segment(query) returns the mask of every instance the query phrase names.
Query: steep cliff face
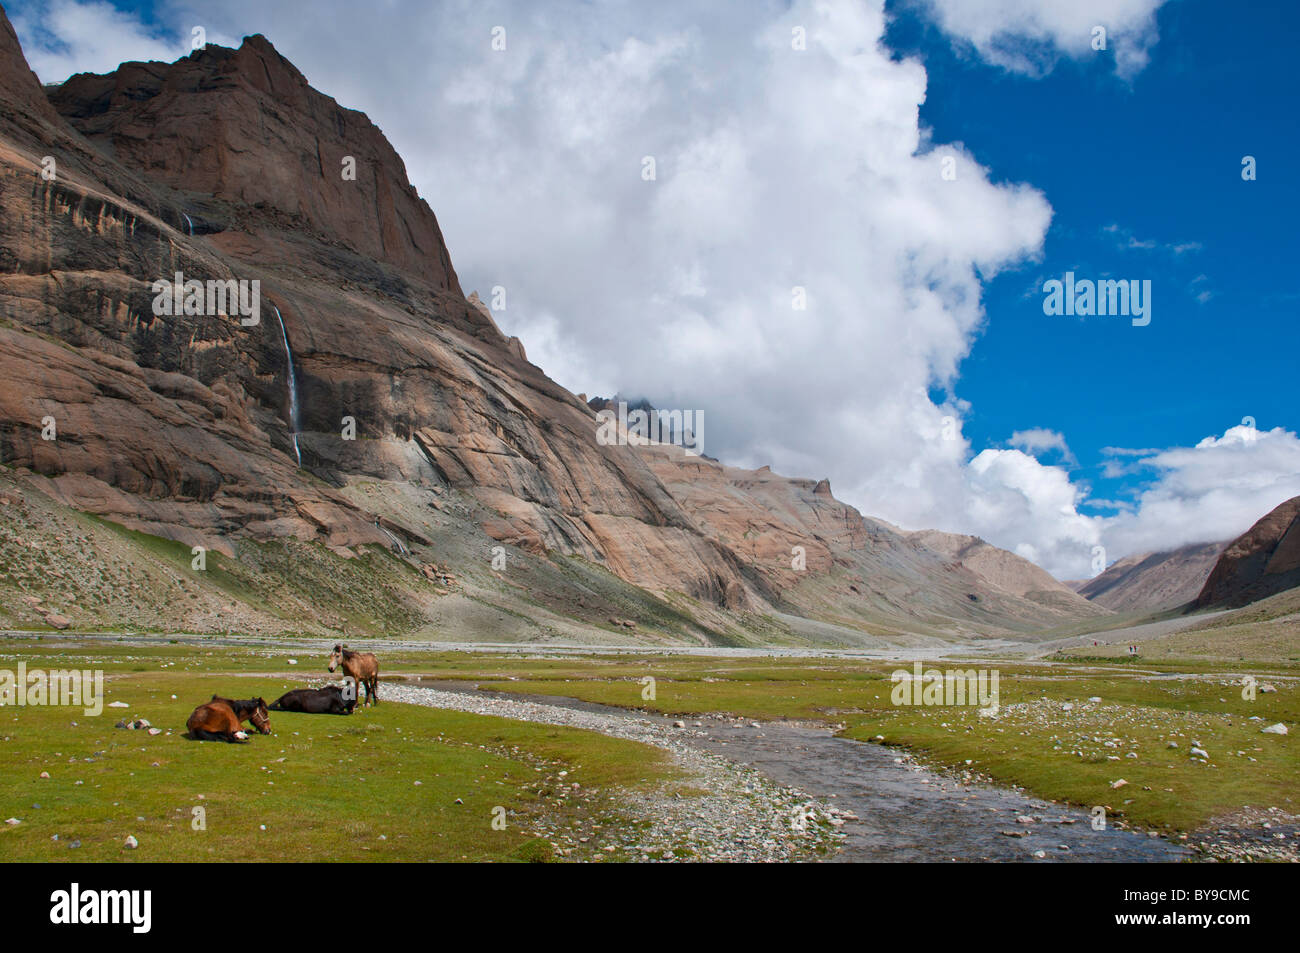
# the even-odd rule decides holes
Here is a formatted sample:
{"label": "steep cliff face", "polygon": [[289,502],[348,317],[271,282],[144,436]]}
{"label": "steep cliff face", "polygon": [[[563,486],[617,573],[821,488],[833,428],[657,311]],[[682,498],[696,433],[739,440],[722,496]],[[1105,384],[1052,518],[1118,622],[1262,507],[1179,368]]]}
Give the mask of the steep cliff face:
{"label": "steep cliff face", "polygon": [[[264,322],[248,328],[222,314],[163,319],[153,313],[152,282],[179,271],[196,278],[255,277],[211,248],[188,243],[162,218],[172,197],[101,154],[69,129],[26,123],[18,108],[0,118],[0,255],[5,269],[0,281],[0,453],[7,465],[28,468],[48,478],[47,489],[78,507],[122,518],[180,540],[209,540],[220,547],[219,535],[293,514],[303,535],[321,530],[326,539],[344,545],[374,538],[368,523],[327,489],[295,477],[292,464],[274,445],[277,370],[283,362]],[[33,77],[10,72],[9,86],[21,103],[41,92]],[[22,56],[10,50],[4,56],[13,67]]]}
{"label": "steep cliff face", "polygon": [[28,66],[15,32],[6,15],[0,10],[0,107],[4,111],[0,114],[9,122],[21,121],[26,125],[39,128],[43,124],[56,127],[60,124],[57,114],[45,97],[38,79]]}
{"label": "steep cliff face", "polygon": [[1281,504],[1258,521],[1248,531],[1228,545],[1216,562],[1195,602],[1196,608],[1219,607],[1238,607],[1300,585],[1300,497],[1295,497]]}
{"label": "steep cliff face", "polygon": [[[407,180],[405,166],[388,141],[363,113],[345,108],[309,86],[304,76],[261,35],[248,37],[237,51],[212,45],[173,64],[129,62],[108,75],[77,74],[52,92],[50,101],[72,126],[122,163],[171,188],[237,206],[275,209],[299,230],[311,229],[327,242],[338,243],[415,276],[438,290],[460,291],[435,215]],[[220,206],[212,208],[213,223],[199,222],[199,231],[223,225]],[[189,225],[175,220],[176,228],[189,231]]]}
{"label": "steep cliff face", "polygon": [[[412,568],[434,561],[475,578],[475,599],[511,598],[600,624],[619,606],[639,606],[673,633],[734,634],[740,618],[764,618],[775,609],[859,626],[914,621],[964,632],[1013,630],[1056,620],[1067,610],[991,586],[955,561],[835,501],[828,485],[730,469],[672,448],[601,444],[595,411],[528,362],[521,342],[503,336],[477,297],[464,298],[433,213],[409,185],[400,158],[369,120],[318,92],[262,37],[249,37],[237,51],[211,46],[173,64],[131,63],[106,76],[79,75],[46,94],[28,69],[7,22],[0,14],[0,455],[24,482],[70,509],[248,562],[247,542],[294,541],[352,558],[369,546],[390,547]],[[180,273],[185,280],[258,284],[260,311],[246,316],[229,302],[194,313],[157,313],[157,285]],[[441,625],[441,603],[421,589],[404,617]],[[497,546],[513,560],[508,574],[487,563]],[[266,560],[244,587],[273,584]],[[792,547],[805,547],[807,569],[791,569]],[[42,176],[44,157],[57,159],[57,175]],[[343,176],[347,156],[355,159],[356,179]]]}
{"label": "steep cliff face", "polygon": [[[632,448],[597,446],[593,412],[527,362],[519,342],[504,338],[484,310],[463,298],[432,213],[408,186],[399,158],[369,121],[316,92],[259,36],[235,51],[212,47],[174,64],[128,64],[112,75],[75,77],[50,95],[81,135],[46,108],[44,125],[18,124],[14,117],[45,98],[8,31],[10,101],[0,162],[0,248],[8,266],[0,282],[1,451],[5,463],[39,473],[43,489],[65,503],[180,542],[230,550],[230,537],[315,539],[340,549],[368,543],[431,544],[422,525],[376,524],[382,505],[364,511],[339,491],[352,481],[371,478],[458,489],[482,504],[470,515],[488,548],[495,541],[609,563],[628,581],[736,609],[753,608],[763,596],[731,554],[704,539]],[[257,323],[242,323],[235,314],[156,315],[153,284],[180,272],[186,279],[260,282],[261,311]],[[356,157],[357,180],[344,179],[340,162],[326,153]],[[46,153],[58,160],[53,179],[39,174]]]}

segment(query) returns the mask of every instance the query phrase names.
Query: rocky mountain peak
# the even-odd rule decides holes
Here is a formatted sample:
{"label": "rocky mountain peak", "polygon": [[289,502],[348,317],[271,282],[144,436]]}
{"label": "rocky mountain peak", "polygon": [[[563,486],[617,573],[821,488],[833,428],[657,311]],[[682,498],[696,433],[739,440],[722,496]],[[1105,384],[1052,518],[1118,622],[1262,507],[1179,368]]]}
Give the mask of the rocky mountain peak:
{"label": "rocky mountain peak", "polygon": [[404,164],[380,130],[362,113],[345,107],[311,87],[306,78],[261,35],[247,37],[238,49],[211,45],[173,63],[126,63],[108,74],[78,74],[48,92],[51,104],[71,125],[117,161],[172,188],[217,200],[210,214],[218,220],[250,209],[279,211],[294,228],[310,228],[327,240],[399,269],[439,290],[461,291],[435,215],[408,180]]}

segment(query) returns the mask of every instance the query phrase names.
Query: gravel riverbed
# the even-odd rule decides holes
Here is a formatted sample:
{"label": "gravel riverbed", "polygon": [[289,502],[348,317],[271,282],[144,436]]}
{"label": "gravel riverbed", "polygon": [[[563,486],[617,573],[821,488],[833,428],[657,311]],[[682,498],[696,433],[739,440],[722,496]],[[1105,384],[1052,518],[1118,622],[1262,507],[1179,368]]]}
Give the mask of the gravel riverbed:
{"label": "gravel riverbed", "polygon": [[588,730],[665,749],[686,777],[672,786],[707,790],[709,797],[680,797],[666,789],[619,792],[619,808],[626,815],[622,824],[605,824],[596,838],[547,822],[544,814],[534,825],[539,835],[547,838],[561,856],[598,852],[614,853],[633,860],[680,860],[754,862],[811,860],[828,854],[843,835],[837,830],[851,816],[794,788],[779,785],[755,769],[700,748],[708,735],[698,727],[664,720],[554,706],[502,696],[487,698],[459,692],[385,682],[381,698],[385,700]]}

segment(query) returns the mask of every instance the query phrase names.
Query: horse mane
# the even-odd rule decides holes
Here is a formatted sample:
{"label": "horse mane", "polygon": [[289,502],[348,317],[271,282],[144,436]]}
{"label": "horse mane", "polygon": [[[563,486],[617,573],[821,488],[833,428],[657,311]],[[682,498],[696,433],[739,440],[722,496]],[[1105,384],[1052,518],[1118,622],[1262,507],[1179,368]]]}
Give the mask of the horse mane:
{"label": "horse mane", "polygon": [[224,699],[218,699],[228,703],[237,716],[241,718],[259,709],[258,698],[251,698],[242,700]]}

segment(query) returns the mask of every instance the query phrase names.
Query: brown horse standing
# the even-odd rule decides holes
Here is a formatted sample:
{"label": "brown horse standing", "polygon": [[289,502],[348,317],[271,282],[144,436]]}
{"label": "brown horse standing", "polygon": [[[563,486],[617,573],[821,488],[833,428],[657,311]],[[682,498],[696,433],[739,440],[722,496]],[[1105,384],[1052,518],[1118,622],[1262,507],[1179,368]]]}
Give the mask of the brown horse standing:
{"label": "brown horse standing", "polygon": [[261,734],[270,734],[269,714],[265,701],[261,698],[242,700],[232,700],[213,695],[211,701],[196,708],[187,721],[188,736],[195,740],[219,740],[233,743],[246,741],[247,735],[242,729],[242,722],[249,719]]}
{"label": "brown horse standing", "polygon": [[366,692],[366,703],[378,704],[378,693],[377,689],[379,669],[376,657],[373,653],[362,653],[353,651],[340,644],[336,644],[331,654],[328,669],[332,674],[340,664],[345,674],[357,685],[364,685]]}

